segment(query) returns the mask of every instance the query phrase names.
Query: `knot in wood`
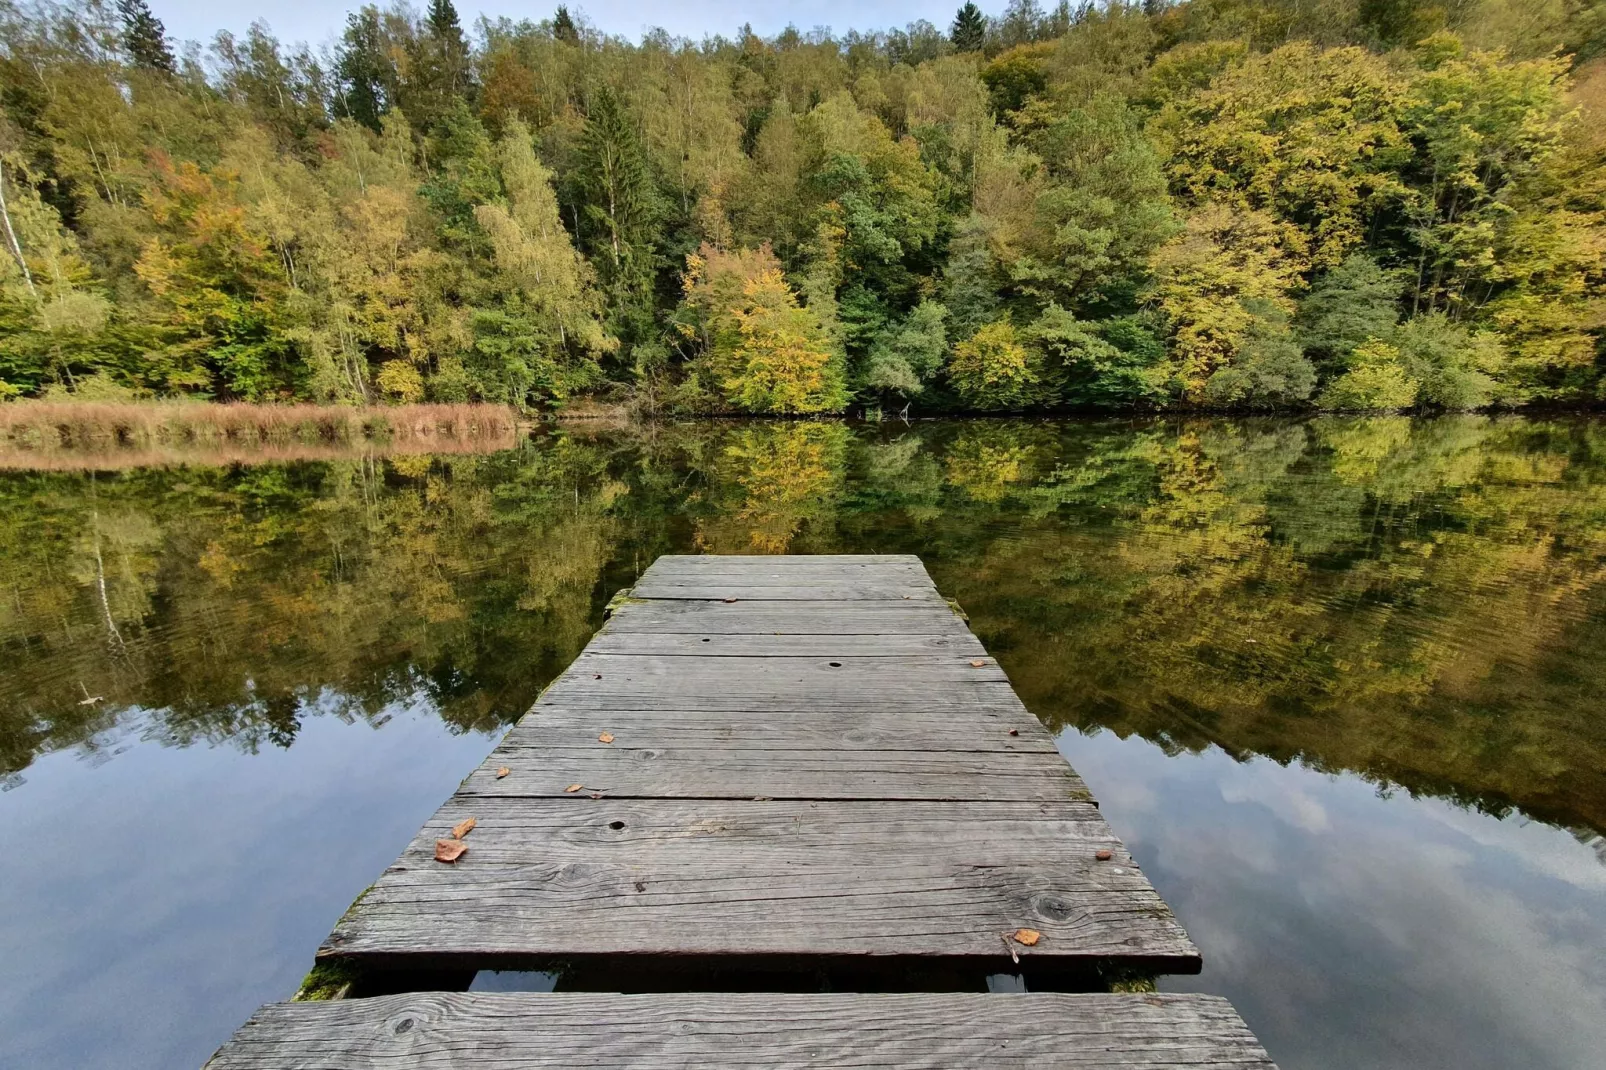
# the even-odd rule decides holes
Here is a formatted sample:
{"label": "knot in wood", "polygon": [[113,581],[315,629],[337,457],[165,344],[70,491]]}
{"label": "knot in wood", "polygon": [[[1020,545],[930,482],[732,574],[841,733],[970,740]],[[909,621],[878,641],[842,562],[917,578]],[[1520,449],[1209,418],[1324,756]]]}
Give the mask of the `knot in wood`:
{"label": "knot in wood", "polygon": [[1041,895],[1034,898],[1032,903],[1033,909],[1038,916],[1051,921],[1062,922],[1070,919],[1077,911],[1067,900],[1055,895]]}

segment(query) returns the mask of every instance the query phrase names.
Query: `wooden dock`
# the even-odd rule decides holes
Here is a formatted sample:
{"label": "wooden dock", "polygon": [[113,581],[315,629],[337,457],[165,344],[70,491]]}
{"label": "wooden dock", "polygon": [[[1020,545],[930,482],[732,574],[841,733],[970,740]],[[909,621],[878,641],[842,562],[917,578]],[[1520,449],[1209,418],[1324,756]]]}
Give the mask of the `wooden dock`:
{"label": "wooden dock", "polygon": [[[925,1066],[1270,1067],[1271,1063],[1227,1003],[1214,997],[1107,991],[1159,973],[1198,971],[1199,954],[1000,670],[912,556],[661,557],[614,606],[606,626],[333,929],[317,959],[353,978],[359,998],[264,1007],[208,1067],[527,1066]],[[481,969],[558,971],[564,992],[501,995],[457,992]],[[435,860],[436,843],[472,817],[464,855],[450,865]],[[1013,975],[1028,994],[988,994],[988,976]]]}

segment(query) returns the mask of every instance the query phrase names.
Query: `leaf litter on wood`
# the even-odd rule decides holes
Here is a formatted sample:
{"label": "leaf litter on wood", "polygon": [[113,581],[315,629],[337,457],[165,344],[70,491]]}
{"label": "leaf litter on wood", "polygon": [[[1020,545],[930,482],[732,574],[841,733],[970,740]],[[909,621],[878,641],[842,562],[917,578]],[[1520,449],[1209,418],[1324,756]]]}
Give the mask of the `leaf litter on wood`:
{"label": "leaf litter on wood", "polygon": [[440,839],[436,841],[434,858],[438,862],[453,863],[465,854],[468,848],[461,840],[451,839]]}

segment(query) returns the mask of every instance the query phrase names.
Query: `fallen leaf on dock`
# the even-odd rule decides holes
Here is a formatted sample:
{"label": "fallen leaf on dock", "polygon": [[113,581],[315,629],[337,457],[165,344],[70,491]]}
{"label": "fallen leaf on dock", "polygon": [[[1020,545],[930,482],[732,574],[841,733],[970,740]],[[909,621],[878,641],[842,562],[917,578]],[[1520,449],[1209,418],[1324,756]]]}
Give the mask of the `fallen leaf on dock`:
{"label": "fallen leaf on dock", "polygon": [[735,603],[739,600],[734,597],[724,598],[722,602],[729,603]]}
{"label": "fallen leaf on dock", "polygon": [[1024,946],[1035,946],[1041,938],[1040,932],[1032,929],[1022,928],[1016,930],[1013,934],[1013,939]]}
{"label": "fallen leaf on dock", "polygon": [[614,740],[615,737],[610,733],[604,732],[598,736],[599,741],[605,744],[611,744]]}
{"label": "fallen leaf on dock", "polygon": [[510,769],[506,767],[500,767],[495,774],[497,779],[505,778],[510,773]]}
{"label": "fallen leaf on dock", "polygon": [[584,785],[577,783],[576,784],[572,784],[564,788],[564,793],[574,793],[580,791]]}
{"label": "fallen leaf on dock", "polygon": [[983,660],[971,660],[969,664],[973,667],[984,667],[987,663]]}
{"label": "fallen leaf on dock", "polygon": [[468,847],[461,840],[449,839],[441,839],[436,841],[435,852],[435,861],[446,863],[453,863],[466,853]]}
{"label": "fallen leaf on dock", "polygon": [[453,826],[452,831],[453,838],[457,840],[463,839],[477,824],[477,818],[469,817]]}
{"label": "fallen leaf on dock", "polygon": [[1018,729],[1012,728],[1007,732],[1011,736],[1018,736],[1019,732]]}
{"label": "fallen leaf on dock", "polygon": [[1113,856],[1112,850],[1107,849],[1100,849],[1094,854],[1097,861],[1109,861]]}

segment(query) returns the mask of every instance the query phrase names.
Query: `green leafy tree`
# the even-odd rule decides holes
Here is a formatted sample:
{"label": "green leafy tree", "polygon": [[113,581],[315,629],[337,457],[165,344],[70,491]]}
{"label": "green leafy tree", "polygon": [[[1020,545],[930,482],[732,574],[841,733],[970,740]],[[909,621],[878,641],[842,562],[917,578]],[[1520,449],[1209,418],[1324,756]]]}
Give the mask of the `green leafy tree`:
{"label": "green leafy tree", "polygon": [[909,398],[921,394],[942,368],[947,354],[947,333],[945,327],[948,311],[941,303],[928,299],[920,302],[895,329],[890,330],[880,338],[871,350],[863,378],[863,388],[874,393]]}
{"label": "green leafy tree", "polygon": [[1204,399],[1206,382],[1219,370],[1230,365],[1268,310],[1287,314],[1295,308],[1291,293],[1300,280],[1301,261],[1283,249],[1283,232],[1268,215],[1217,203],[1190,215],[1182,232],[1154,256],[1155,298],[1173,327],[1172,345],[1186,397]]}
{"label": "green leafy tree", "polygon": [[1419,383],[1418,404],[1451,409],[1481,408],[1496,398],[1498,377],[1507,358],[1497,339],[1485,332],[1473,331],[1440,313],[1412,318],[1400,325],[1390,340],[1398,351],[1400,364],[1408,377]]}
{"label": "green leafy tree", "polygon": [[1356,252],[1317,279],[1299,305],[1296,321],[1299,340],[1307,353],[1317,360],[1343,364],[1358,347],[1371,340],[1388,337],[1399,317],[1399,299],[1403,290],[1403,280],[1398,273],[1384,270],[1372,257]]}
{"label": "green leafy tree", "polygon": [[948,310],[949,333],[951,337],[968,338],[983,326],[996,318],[1001,305],[1000,290],[990,249],[986,221],[978,216],[972,216],[962,224],[949,246],[949,256],[944,272],[944,303]]}
{"label": "green leafy tree", "polygon": [[496,161],[507,196],[506,204],[481,204],[473,210],[477,221],[488,236],[493,249],[504,304],[497,312],[482,311],[476,321],[476,351],[488,364],[488,377],[503,388],[493,393],[522,404],[530,393],[543,400],[560,400],[601,380],[597,358],[617,347],[602,325],[603,306],[588,264],[576,252],[563,225],[550,171],[536,157],[528,129],[513,119],[497,146]]}
{"label": "green leafy tree", "polygon": [[1112,410],[1157,407],[1169,400],[1174,372],[1167,360],[1163,341],[1148,317],[1132,316],[1097,322],[1079,320],[1070,312],[1052,303],[1025,333],[1028,341],[1043,353],[1045,371],[1061,381],[1060,401],[1074,407]]}
{"label": "green leafy tree", "polygon": [[1120,101],[1100,97],[1085,108],[1073,108],[1033,132],[1029,143],[1048,171],[1049,181],[1036,196],[1031,221],[1007,266],[1014,284],[1041,299],[1084,310],[1098,304],[1134,307],[1136,294],[1145,281],[1149,257],[1178,230],[1159,153],[1141,131],[1136,115]]}
{"label": "green leafy tree", "polygon": [[1041,399],[1043,376],[1040,355],[1026,344],[1010,321],[1005,319],[984,326],[956,345],[947,369],[948,378],[955,391],[967,407],[979,411],[997,411],[1023,408]]}
{"label": "green leafy tree", "polygon": [[1295,42],[1228,68],[1198,92],[1172,105],[1155,121],[1175,146],[1169,166],[1173,182],[1193,204],[1212,200],[1268,213],[1297,236],[1316,266],[1336,264],[1363,240],[1367,223],[1377,211],[1405,195],[1398,170],[1410,154],[1403,125],[1407,89],[1385,60],[1358,48],[1320,49],[1308,42]]}
{"label": "green leafy tree", "polygon": [[723,402],[741,411],[757,413],[809,413],[841,410],[847,399],[843,366],[816,312],[800,304],[794,291],[787,285],[777,259],[767,247],[728,253],[706,245],[688,257],[683,283],[685,297],[678,321],[684,337],[698,342],[698,359]]}
{"label": "green leafy tree", "polygon": [[1347,370],[1331,382],[1322,392],[1319,403],[1322,408],[1342,411],[1373,410],[1393,411],[1412,408],[1416,404],[1421,384],[1408,373],[1401,360],[1399,350],[1387,341],[1372,338],[1357,345],[1349,355]]}
{"label": "green leafy tree", "polygon": [[1303,403],[1313,394],[1317,383],[1316,369],[1306,356],[1288,325],[1288,316],[1280,307],[1266,303],[1250,303],[1248,309],[1254,316],[1241,345],[1230,364],[1215,371],[1205,385],[1203,396],[1211,404],[1230,407],[1281,408]]}

